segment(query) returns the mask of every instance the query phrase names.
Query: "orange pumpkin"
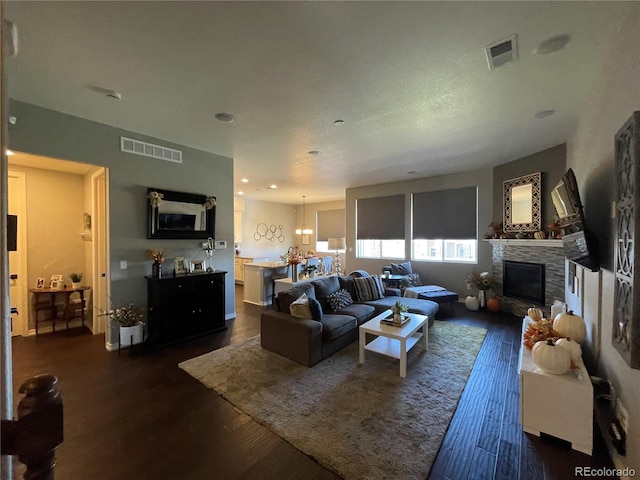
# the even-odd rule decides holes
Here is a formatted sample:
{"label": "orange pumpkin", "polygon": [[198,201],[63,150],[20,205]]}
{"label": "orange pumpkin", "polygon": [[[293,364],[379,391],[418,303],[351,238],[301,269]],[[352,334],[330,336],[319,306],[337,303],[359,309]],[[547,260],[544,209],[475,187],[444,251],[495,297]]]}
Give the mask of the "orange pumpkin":
{"label": "orange pumpkin", "polygon": [[486,306],[489,311],[495,313],[500,312],[501,308],[501,304],[500,300],[496,297],[492,297],[487,300],[487,304]]}

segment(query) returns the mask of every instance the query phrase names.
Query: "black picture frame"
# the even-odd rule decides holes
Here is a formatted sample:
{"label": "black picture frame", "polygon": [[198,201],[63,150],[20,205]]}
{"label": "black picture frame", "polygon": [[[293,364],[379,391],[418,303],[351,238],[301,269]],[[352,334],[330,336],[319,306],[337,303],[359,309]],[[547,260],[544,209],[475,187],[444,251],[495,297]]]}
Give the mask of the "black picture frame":
{"label": "black picture frame", "polygon": [[[216,197],[212,196],[153,188],[147,188],[147,239],[202,239],[215,238]],[[192,215],[183,213],[163,212],[163,205],[169,205],[184,204],[185,210],[193,210],[194,205],[202,206],[202,210],[198,214],[202,218],[196,219],[196,215]],[[161,198],[160,202],[155,205],[151,198],[154,193],[160,194]],[[202,228],[196,228],[195,225],[198,221],[202,222]]]}

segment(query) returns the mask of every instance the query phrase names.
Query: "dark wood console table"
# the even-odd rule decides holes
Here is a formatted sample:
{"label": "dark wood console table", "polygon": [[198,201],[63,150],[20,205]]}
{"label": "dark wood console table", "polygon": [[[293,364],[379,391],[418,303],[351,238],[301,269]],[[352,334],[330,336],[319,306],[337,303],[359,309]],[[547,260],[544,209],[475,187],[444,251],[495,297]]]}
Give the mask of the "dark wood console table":
{"label": "dark wood console table", "polygon": [[162,346],[220,330],[226,329],[225,312],[225,271],[212,272],[155,278],[147,277],[148,293],[148,341],[151,345]]}
{"label": "dark wood console table", "polygon": [[[38,335],[38,325],[42,322],[51,322],[53,332],[55,332],[55,322],[61,320],[66,322],[66,328],[69,329],[69,321],[74,318],[79,317],[82,319],[82,326],[84,326],[85,318],[85,292],[92,288],[88,286],[76,287],[78,288],[67,287],[63,289],[42,288],[40,289],[29,289],[34,296],[34,304],[33,308],[35,315],[35,325],[36,335]],[[56,295],[62,296],[64,301],[62,313],[60,315],[56,303]],[[79,302],[70,300],[71,295],[77,292],[80,296]],[[39,318],[40,312],[44,312],[44,318]]]}

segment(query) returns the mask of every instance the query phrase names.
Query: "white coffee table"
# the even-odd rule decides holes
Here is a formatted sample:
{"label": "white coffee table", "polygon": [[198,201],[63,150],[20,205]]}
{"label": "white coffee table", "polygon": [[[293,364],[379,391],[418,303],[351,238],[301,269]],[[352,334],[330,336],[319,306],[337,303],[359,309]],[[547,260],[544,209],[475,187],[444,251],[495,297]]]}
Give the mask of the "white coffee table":
{"label": "white coffee table", "polygon": [[[410,317],[410,320],[400,327],[390,326],[379,321],[391,315],[391,311],[387,310],[359,327],[359,363],[364,364],[366,350],[392,357],[400,360],[400,377],[406,377],[406,368],[407,352],[422,339],[426,352],[428,345],[428,316],[410,313],[404,314]],[[365,342],[367,333],[378,337],[367,344]]]}

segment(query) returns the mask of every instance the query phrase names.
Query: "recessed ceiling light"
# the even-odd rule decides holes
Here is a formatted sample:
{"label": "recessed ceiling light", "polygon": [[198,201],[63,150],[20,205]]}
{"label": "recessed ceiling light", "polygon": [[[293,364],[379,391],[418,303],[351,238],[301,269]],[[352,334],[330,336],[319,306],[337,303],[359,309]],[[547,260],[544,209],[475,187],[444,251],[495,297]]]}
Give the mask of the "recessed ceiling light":
{"label": "recessed ceiling light", "polygon": [[238,195],[244,195],[244,192],[242,191],[238,191]]}
{"label": "recessed ceiling light", "polygon": [[338,119],[340,120],[334,120],[334,125],[339,126],[341,126],[345,124],[345,122],[346,121]]}
{"label": "recessed ceiling light", "polygon": [[544,55],[556,52],[562,49],[569,43],[570,39],[569,35],[565,34],[561,34],[550,38],[543,41],[534,51],[534,53],[540,55]]}
{"label": "recessed ceiling light", "polygon": [[15,153],[11,150],[7,149],[6,151],[6,155],[9,156],[13,156],[14,154]]}
{"label": "recessed ceiling light", "polygon": [[277,185],[273,184],[268,187],[272,189],[277,189]]}
{"label": "recessed ceiling light", "polygon": [[539,119],[540,119],[553,115],[555,112],[555,110],[543,110],[545,111],[540,111],[536,113],[535,112],[534,118]]}
{"label": "recessed ceiling light", "polygon": [[246,178],[242,178],[241,181],[243,183],[247,183],[250,181]]}
{"label": "recessed ceiling light", "polygon": [[316,150],[312,150],[307,153],[310,155],[319,155],[320,153],[321,152]]}
{"label": "recessed ceiling light", "polygon": [[215,114],[215,118],[222,122],[229,123],[233,122],[236,118],[234,116],[228,113],[220,112],[222,113],[219,113]]}

